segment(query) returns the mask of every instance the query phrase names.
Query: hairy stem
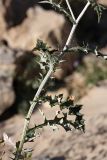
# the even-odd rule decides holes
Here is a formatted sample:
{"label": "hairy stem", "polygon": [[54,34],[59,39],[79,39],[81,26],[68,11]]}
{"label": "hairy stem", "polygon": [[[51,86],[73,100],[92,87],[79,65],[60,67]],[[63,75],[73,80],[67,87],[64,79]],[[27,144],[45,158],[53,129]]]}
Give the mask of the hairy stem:
{"label": "hairy stem", "polygon": [[[50,63],[50,67],[49,70],[43,80],[35,95],[30,107],[30,108],[27,115],[25,119],[24,126],[22,134],[20,141],[20,142],[17,152],[15,156],[15,160],[19,160],[19,157],[22,151],[26,135],[27,129],[28,129],[31,117],[32,114],[37,103],[37,99],[38,99],[40,95],[42,90],[50,77],[52,73],[54,68],[52,67],[54,67],[52,63]],[[64,52],[67,46],[68,46],[71,41],[73,37],[73,35],[78,24],[80,20],[89,6],[90,4],[89,0],[86,5],[76,20],[76,24],[73,24],[73,26],[67,40],[62,52],[60,53],[61,57],[64,53],[63,50]]]}
{"label": "hairy stem", "polygon": [[[49,70],[43,80],[36,93],[34,97],[32,103],[31,101],[31,105],[27,115],[25,119],[24,127],[23,130],[20,142],[18,150],[18,153],[16,155],[18,158],[18,154],[19,156],[21,152],[24,144],[26,133],[26,132],[28,128],[31,117],[32,114],[37,103],[37,99],[39,98],[41,92],[45,85],[47,81],[51,75],[51,74],[53,71],[53,65],[54,64],[50,63],[50,67]],[[18,160],[17,158],[15,159]]]}

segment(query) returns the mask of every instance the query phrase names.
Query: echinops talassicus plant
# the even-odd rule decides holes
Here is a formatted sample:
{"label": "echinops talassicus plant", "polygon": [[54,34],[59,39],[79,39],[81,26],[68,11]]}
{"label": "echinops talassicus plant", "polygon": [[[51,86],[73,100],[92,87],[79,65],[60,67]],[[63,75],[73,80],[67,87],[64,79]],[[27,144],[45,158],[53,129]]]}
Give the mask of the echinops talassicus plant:
{"label": "echinops talassicus plant", "polygon": [[[78,16],[75,17],[75,13],[73,12],[72,7],[73,0],[49,0],[47,1],[41,1],[41,3],[48,4],[56,11],[64,15],[68,20],[71,24],[71,30],[68,36],[67,35],[67,40],[63,48],[64,49],[54,49],[50,47],[45,43],[41,40],[38,40],[33,50],[37,52],[39,58],[38,58],[37,62],[40,66],[41,71],[40,76],[38,80],[40,84],[35,95],[34,96],[33,100],[29,102],[30,106],[29,110],[25,118],[24,126],[22,132],[21,137],[14,147],[13,155],[12,159],[15,160],[26,160],[31,159],[32,155],[32,149],[27,148],[27,149],[24,148],[24,144],[28,142],[33,142],[34,140],[37,136],[37,130],[46,126],[50,126],[53,130],[53,131],[57,129],[59,125],[60,126],[64,128],[67,133],[67,131],[71,131],[74,129],[85,131],[85,127],[83,115],[80,111],[81,111],[82,105],[80,104],[75,104],[73,95],[70,98],[70,96],[65,99],[63,95],[63,94],[64,93],[53,96],[48,96],[46,93],[48,86],[48,82],[53,80],[53,76],[52,78],[52,73],[54,73],[57,68],[58,64],[63,62],[63,56],[68,53],[73,53],[82,52],[86,55],[92,53],[105,59],[107,59],[107,56],[102,54],[98,49],[98,47],[94,48],[95,49],[91,48],[88,44],[81,46],[69,47],[72,42],[74,34],[76,30],[81,19],[86,12],[90,6],[95,10],[98,16],[98,24],[100,20],[102,15],[102,11],[105,9],[103,5],[98,4],[96,0],[79,0],[75,2],[78,3],[84,3],[84,5],[81,11]],[[59,106],[59,110],[57,111],[55,116],[54,119],[48,119],[42,110],[39,109],[39,105],[46,102],[47,102],[49,103],[51,108],[57,105]],[[38,108],[43,117],[43,123],[38,125],[37,125],[35,121],[35,126],[31,128],[30,128],[29,124],[32,116],[32,114],[35,108]],[[68,117],[69,116],[72,118],[68,119]],[[66,113],[65,111],[66,108]],[[58,116],[61,115],[63,116]]]}

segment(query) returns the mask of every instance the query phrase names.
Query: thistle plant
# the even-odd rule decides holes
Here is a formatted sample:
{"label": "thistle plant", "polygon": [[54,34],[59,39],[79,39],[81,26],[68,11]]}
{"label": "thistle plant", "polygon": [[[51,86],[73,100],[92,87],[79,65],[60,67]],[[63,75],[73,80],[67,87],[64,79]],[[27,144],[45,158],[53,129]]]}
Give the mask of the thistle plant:
{"label": "thistle plant", "polygon": [[[56,3],[54,0],[50,0],[46,1],[42,1],[41,3],[47,3],[51,5],[56,11],[64,15],[68,20],[71,24],[71,30],[69,34],[66,42],[62,50],[56,49],[54,49],[50,47],[45,43],[41,40],[38,40],[34,49],[32,50],[37,52],[39,57],[37,62],[40,66],[41,71],[40,76],[38,80],[40,84],[38,89],[32,101],[29,102],[30,106],[29,110],[25,119],[23,130],[20,140],[16,143],[13,160],[21,160],[28,159],[32,154],[32,150],[28,149],[24,150],[24,144],[28,142],[32,142],[36,137],[37,135],[37,131],[39,128],[43,128],[45,126],[50,126],[53,130],[53,131],[60,126],[64,128],[66,132],[68,131],[72,131],[74,127],[74,129],[82,130],[83,132],[85,131],[85,127],[83,115],[81,112],[82,105],[80,104],[75,104],[74,99],[74,98],[69,96],[65,99],[64,99],[63,93],[58,95],[52,96],[47,95],[46,93],[49,81],[52,81],[52,73],[54,73],[57,68],[58,64],[63,62],[63,55],[74,52],[80,52],[80,51],[87,55],[87,54],[92,53],[96,55],[96,56],[100,56],[104,58],[105,59],[107,59],[107,58],[106,54],[105,56],[97,50],[97,46],[95,50],[90,49],[87,44],[87,46],[80,47],[80,46],[73,47],[69,47],[72,42],[73,36],[78,25],[82,17],[85,13],[90,5],[91,5],[98,15],[98,23],[99,21],[102,13],[102,9],[104,9],[105,8],[101,5],[97,4],[95,0],[85,0],[85,6],[76,19],[72,10],[72,6],[70,5],[69,0],[65,0],[65,1],[68,8],[66,11],[62,6],[62,4],[63,0],[60,1]],[[48,119],[45,115],[42,110],[39,109],[39,105],[46,102],[47,102],[49,103],[51,108],[57,105],[59,106],[59,110],[57,112],[54,118],[55,119]],[[43,121],[44,120],[42,124],[37,125],[35,121],[35,127],[30,128],[29,124],[32,116],[32,114],[35,108],[38,108],[43,117]],[[68,116],[72,117],[69,120]],[[61,115],[63,116],[58,116]],[[74,118],[75,115],[75,120]]]}

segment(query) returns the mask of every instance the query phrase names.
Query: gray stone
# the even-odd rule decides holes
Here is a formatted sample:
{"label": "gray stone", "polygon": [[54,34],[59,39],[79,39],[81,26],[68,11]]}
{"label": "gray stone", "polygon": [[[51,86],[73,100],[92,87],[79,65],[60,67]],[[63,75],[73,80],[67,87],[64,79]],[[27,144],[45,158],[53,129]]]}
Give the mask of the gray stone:
{"label": "gray stone", "polygon": [[15,58],[14,56],[15,52],[10,48],[4,44],[0,43],[0,114],[2,114],[8,107],[12,105],[15,99],[15,96],[13,88],[13,79],[15,71]]}

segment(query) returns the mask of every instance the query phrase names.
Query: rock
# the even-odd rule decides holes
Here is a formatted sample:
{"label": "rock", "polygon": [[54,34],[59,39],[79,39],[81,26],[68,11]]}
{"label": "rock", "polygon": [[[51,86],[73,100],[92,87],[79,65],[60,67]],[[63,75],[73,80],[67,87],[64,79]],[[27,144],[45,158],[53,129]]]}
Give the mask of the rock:
{"label": "rock", "polygon": [[14,51],[12,49],[5,45],[0,44],[0,115],[9,107],[12,105],[15,99],[15,95],[13,87],[13,79],[15,71],[15,66],[14,62],[15,64]]}
{"label": "rock", "polygon": [[[19,48],[27,50],[32,50],[35,46],[37,39],[41,39],[49,43],[47,44],[55,46],[60,43],[61,45],[61,29],[62,29],[65,22],[64,17],[61,15],[59,15],[53,11],[46,11],[39,7],[34,7],[36,8],[29,8],[27,11],[27,18],[23,20],[23,21],[21,24],[11,28],[0,34],[0,38],[3,39],[7,40],[11,47],[15,48]],[[53,18],[50,18],[51,17]]]}
{"label": "rock", "polygon": [[73,96],[74,95],[76,98],[77,99],[84,96],[87,92],[88,91],[88,87],[86,85],[85,78],[82,74],[77,72],[76,74],[76,72],[71,75],[65,78],[66,85],[69,92],[70,94],[71,92]]}
{"label": "rock", "polygon": [[[18,49],[17,50],[10,47],[6,41],[4,40],[0,42],[0,115],[4,112],[15,103],[16,105],[17,98],[18,100],[21,95],[26,93],[28,88],[26,85],[25,89],[26,88],[25,90],[22,89],[31,78],[32,82],[33,80],[38,72],[39,70],[37,72],[37,66],[32,64],[34,60],[35,54],[34,56],[31,52],[25,51]],[[29,99],[30,97],[32,88],[30,85],[29,89],[30,87]],[[19,96],[19,89],[21,93],[20,94]],[[2,118],[3,118],[5,119],[6,118],[2,116]],[[18,81],[18,79],[22,79],[20,80]],[[15,106],[17,109],[17,105]],[[25,100],[26,102],[26,98],[23,101]],[[17,80],[18,82],[16,83]],[[15,112],[15,107],[14,109]],[[35,72],[35,76],[34,75]],[[33,75],[33,79],[32,77]],[[26,95],[24,96],[26,97]]]}
{"label": "rock", "polygon": [[[3,5],[2,1],[0,1],[0,37],[1,37],[1,35],[5,32],[6,28],[6,23],[4,18],[5,10],[5,9]],[[1,38],[0,38],[0,39],[1,39]]]}
{"label": "rock", "polygon": [[95,87],[89,91],[89,93],[84,97],[80,100],[80,103],[84,104],[85,107],[83,108],[84,110],[84,112],[87,118],[90,118],[91,115],[91,119],[94,115],[95,117],[98,113],[100,116],[100,112],[102,115],[102,113],[106,113],[106,104],[107,98],[106,100],[107,95],[106,97],[107,87],[107,80],[106,80],[102,83],[101,83],[99,87]]}
{"label": "rock", "polygon": [[[98,58],[94,55],[90,55],[92,54],[85,56],[82,61],[82,63],[78,66],[77,70],[76,70],[71,74],[65,77],[64,81],[66,85],[67,89],[69,92],[69,93],[74,95],[77,99],[82,97],[86,94],[87,94],[90,89],[96,85],[99,86],[106,78],[107,80],[107,62],[105,61],[100,57]],[[106,50],[103,50],[103,54],[105,52],[106,54]]]}
{"label": "rock", "polygon": [[98,0],[99,3],[105,6],[107,6],[107,1],[105,0]]}
{"label": "rock", "polygon": [[29,7],[32,7],[32,5],[36,5],[38,2],[38,0],[35,1],[35,0],[30,1],[30,0],[23,1],[19,0],[1,0],[1,2],[5,10],[4,15],[5,20],[7,25],[7,28],[11,28],[10,27],[18,25],[22,23],[23,19],[25,19],[27,17],[26,12]]}

